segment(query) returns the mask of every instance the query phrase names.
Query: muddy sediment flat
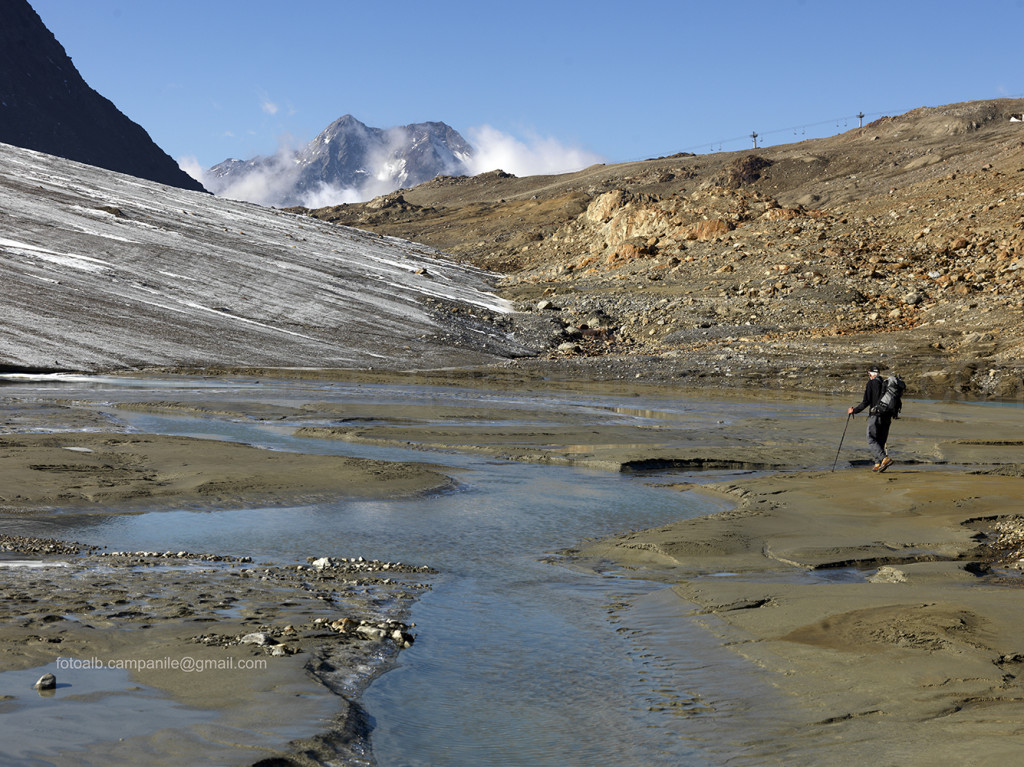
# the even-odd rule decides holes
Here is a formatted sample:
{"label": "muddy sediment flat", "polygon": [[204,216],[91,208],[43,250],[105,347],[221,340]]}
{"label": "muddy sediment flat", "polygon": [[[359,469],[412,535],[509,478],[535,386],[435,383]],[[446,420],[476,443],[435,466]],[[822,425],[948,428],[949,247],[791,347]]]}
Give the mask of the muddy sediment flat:
{"label": "muddy sediment flat", "polygon": [[1024,653],[1019,627],[1024,608],[1024,578],[993,527],[1007,523],[1020,540],[1022,477],[897,468],[880,475],[857,471],[782,474],[713,485],[699,490],[734,497],[737,507],[726,512],[597,542],[575,553],[670,583],[688,613],[724,644],[765,671],[767,677],[802,714],[771,732],[750,733],[751,747],[788,765],[875,763],[929,764],[942,763],[1001,764],[1024,745],[1024,726],[1020,725],[1024,691],[1018,676]]}
{"label": "muddy sediment flat", "polygon": [[[301,750],[325,760],[335,753],[352,757],[367,747],[369,724],[354,698],[415,635],[401,619],[421,590],[429,586],[429,568],[379,562],[326,560],[317,556],[300,563],[253,562],[250,558],[185,552],[113,552],[56,540],[0,537],[0,564],[5,590],[0,623],[0,652],[4,659],[4,696],[0,703],[8,727],[21,720],[22,737],[5,743],[4,758],[19,762],[36,756],[52,764],[131,763],[142,752],[152,764],[167,765],[213,761],[220,764],[247,764]],[[34,691],[31,684],[44,672],[55,675],[57,690]],[[55,718],[75,721],[75,727],[50,733]],[[121,726],[111,728],[111,716],[122,716]]]}
{"label": "muddy sediment flat", "polygon": [[0,435],[0,505],[19,510],[68,505],[109,509],[134,503],[148,505],[193,503],[232,508],[249,503],[293,503],[343,495],[391,497],[433,491],[450,486],[449,478],[420,466],[332,456],[320,456],[262,450],[251,446],[217,440],[147,434],[62,432],[55,434]]}
{"label": "muddy sediment flat", "polygon": [[[295,434],[320,439],[337,439],[376,446],[483,453],[506,459],[622,471],[667,468],[719,468],[785,470],[861,466],[870,460],[865,445],[866,418],[862,415],[847,420],[845,409],[857,399],[820,398],[708,399],[706,395],[675,410],[666,410],[631,396],[614,398],[605,393],[594,407],[582,412],[553,407],[529,411],[478,406],[469,398],[464,406],[438,417],[431,406],[395,408],[367,406],[336,413],[332,424],[297,427]],[[954,403],[915,403],[912,414],[895,421],[890,442],[892,455],[903,464],[981,466],[1024,463],[1024,441],[1018,438],[1024,417],[1019,409],[973,406]]]}
{"label": "muddy sediment flat", "polygon": [[[17,516],[48,514],[48,509],[108,511],[174,506],[233,509],[251,503],[289,503],[333,495],[409,495],[447,488],[452,481],[428,466],[271,451],[220,440],[161,436],[114,430],[107,412],[125,411],[258,421],[289,434],[424,451],[471,451],[516,460],[635,472],[662,467],[758,470],[723,482],[678,488],[718,494],[735,506],[711,516],[598,542],[572,552],[584,561],[613,562],[637,576],[669,583],[685,612],[758,668],[805,713],[772,732],[750,733],[749,754],[776,755],[786,764],[844,764],[880,752],[909,764],[979,753],[1006,756],[1022,746],[1017,671],[1024,649],[1017,641],[1021,592],[1012,569],[996,567],[994,524],[1019,515],[1024,457],[1020,408],[913,402],[893,428],[889,446],[898,463],[883,475],[870,472],[861,418],[846,420],[847,401],[828,397],[681,400],[671,407],[637,386],[633,391],[596,391],[586,408],[562,408],[549,392],[497,402],[468,387],[456,398],[423,403],[318,402],[275,405],[133,396],[132,402],[7,408],[0,469],[6,512]],[[134,679],[187,705],[245,718],[247,700],[265,693],[296,695],[296,717],[307,716],[329,683],[309,675],[334,645],[354,652],[329,661],[332,668],[357,667],[371,647],[329,626],[337,620],[385,620],[375,599],[408,605],[417,584],[390,591],[378,581],[350,594],[347,584],[330,586],[309,562],[252,564],[187,556],[64,550],[14,546],[7,556],[49,563],[52,569],[20,571],[0,645],[23,671],[64,658],[179,657],[194,650],[198,659],[272,660],[275,671],[245,677],[213,673],[199,679],[155,669]],[[359,742],[359,711],[344,707],[355,719],[331,718],[323,726],[338,742]],[[245,633],[267,633],[267,645],[242,644]]]}
{"label": "muddy sediment flat", "polygon": [[[2,411],[6,433],[0,435],[0,506],[9,519],[0,538],[0,571],[5,581],[0,646],[6,674],[0,712],[25,735],[3,751],[12,760],[43,758],[54,764],[131,763],[142,752],[152,764],[198,763],[251,764],[266,758],[355,759],[368,749],[369,722],[355,701],[361,691],[415,636],[403,622],[411,604],[429,584],[429,568],[388,562],[326,560],[315,539],[308,542],[308,560],[276,562],[214,552],[160,551],[117,552],[60,539],[23,537],[7,531],[30,519],[45,521],[57,535],[70,518],[191,508],[209,510],[310,503],[333,498],[387,498],[416,496],[452,487],[451,478],[421,465],[267,450],[236,442],[131,432],[109,415],[109,408],[78,402],[23,403],[6,399]],[[71,717],[80,725],[55,734],[41,730],[53,717]],[[32,683],[45,672],[56,675],[58,688],[52,692],[32,690]],[[122,727],[111,729],[109,717],[123,710]],[[153,716],[139,717],[140,704]],[[277,701],[270,716],[266,701]]]}

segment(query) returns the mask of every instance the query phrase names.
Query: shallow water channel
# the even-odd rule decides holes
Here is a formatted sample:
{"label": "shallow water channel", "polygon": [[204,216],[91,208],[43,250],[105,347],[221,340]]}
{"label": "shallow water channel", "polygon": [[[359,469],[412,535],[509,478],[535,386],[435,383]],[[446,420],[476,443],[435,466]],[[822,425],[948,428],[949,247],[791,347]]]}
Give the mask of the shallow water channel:
{"label": "shallow water channel", "polygon": [[[716,765],[737,757],[737,730],[758,719],[756,697],[769,694],[754,675],[685,618],[686,607],[662,586],[613,572],[580,571],[549,555],[587,538],[658,525],[723,508],[718,502],[656,485],[686,478],[681,475],[631,475],[503,461],[482,456],[373,447],[292,436],[292,428],[250,418],[171,417],[115,410],[112,416],[136,431],[236,440],[275,449],[427,462],[449,468],[459,485],[451,492],[406,500],[333,502],[297,507],[230,510],[165,510],[97,518],[70,524],[25,519],[17,533],[58,536],[115,550],[188,550],[302,561],[308,556],[358,556],[429,565],[440,571],[411,612],[418,641],[399,655],[397,667],[375,680],[359,701],[371,717],[373,758],[381,765]],[[564,394],[523,395],[438,387],[186,379],[178,381],[79,381],[5,387],[1,393],[38,403],[51,399],[89,403],[160,399],[273,403],[369,401],[434,402],[448,407],[470,399],[573,412],[597,410],[626,422],[700,412],[707,418],[727,417],[732,404],[718,411],[676,400],[631,400],[626,410],[612,397]]]}

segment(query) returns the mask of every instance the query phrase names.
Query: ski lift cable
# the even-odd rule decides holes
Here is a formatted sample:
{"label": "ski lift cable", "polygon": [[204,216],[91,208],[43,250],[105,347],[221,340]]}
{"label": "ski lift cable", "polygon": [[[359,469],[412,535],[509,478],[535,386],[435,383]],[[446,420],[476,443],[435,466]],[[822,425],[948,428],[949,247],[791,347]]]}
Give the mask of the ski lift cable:
{"label": "ski lift cable", "polygon": [[[841,122],[848,125],[849,121],[854,119],[858,120],[858,127],[862,127],[864,120],[871,120],[886,115],[901,114],[901,110],[890,110],[871,113],[860,112],[856,114],[810,123],[804,123],[792,126],[764,131],[757,131],[758,138],[762,139],[766,137],[791,132],[795,135],[805,135],[808,129],[834,124],[838,127]],[[729,138],[718,138],[689,146],[675,152],[697,152],[709,148],[712,153],[716,151],[715,147],[718,147],[717,151],[721,152],[726,144],[732,145],[737,144],[748,145],[751,139],[751,133]],[[766,143],[762,140],[758,148],[763,148]],[[636,161],[640,158],[626,161]]]}
{"label": "ski lift cable", "polygon": [[[799,125],[765,131],[757,131],[759,138],[785,133],[800,131],[802,135],[806,135],[806,129],[835,124],[838,128],[840,123],[847,123],[852,119],[862,120],[897,113],[892,111],[887,112],[861,113],[810,123],[803,123]],[[680,151],[693,151],[710,146],[713,150],[715,145],[734,144],[739,142],[748,143],[751,138],[750,133],[746,135],[707,141],[685,148]]]}

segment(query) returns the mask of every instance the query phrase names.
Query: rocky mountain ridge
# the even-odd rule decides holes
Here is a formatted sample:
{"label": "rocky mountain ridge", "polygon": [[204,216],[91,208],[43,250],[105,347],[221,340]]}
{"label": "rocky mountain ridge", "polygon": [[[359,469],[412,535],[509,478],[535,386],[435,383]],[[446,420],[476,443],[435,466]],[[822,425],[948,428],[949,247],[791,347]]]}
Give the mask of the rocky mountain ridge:
{"label": "rocky mountain ridge", "polygon": [[183,189],[203,191],[203,187],[179,168],[176,162],[155,144],[145,130],[120,112],[115,105],[87,85],[62,47],[26,0],[0,0],[0,124],[0,142],[31,149]]}
{"label": "rocky mountain ridge", "polygon": [[750,151],[698,156],[684,154],[621,165],[595,166],[574,174],[520,179],[498,172],[466,179],[441,178],[364,203],[307,211],[320,218],[426,242],[477,265],[502,271],[501,293],[520,307],[520,334],[546,349],[538,363],[565,374],[615,378],[637,376],[693,384],[805,386],[818,391],[845,391],[870,360],[913,378],[917,396],[1024,397],[1021,360],[1024,337],[1021,297],[1024,262],[1024,124],[1010,120],[1024,105],[1021,100],[996,100],[919,109],[832,137]]}
{"label": "rocky mountain ridge", "polygon": [[229,159],[209,169],[205,175],[212,192],[226,196],[248,199],[252,179],[260,179],[260,198],[251,201],[281,207],[327,196],[353,196],[364,199],[377,193],[427,181],[439,175],[462,175],[468,173],[466,161],[474,151],[458,132],[443,122],[423,122],[387,129],[370,127],[350,115],[344,115],[329,126],[302,149],[269,157],[257,157],[247,161]]}

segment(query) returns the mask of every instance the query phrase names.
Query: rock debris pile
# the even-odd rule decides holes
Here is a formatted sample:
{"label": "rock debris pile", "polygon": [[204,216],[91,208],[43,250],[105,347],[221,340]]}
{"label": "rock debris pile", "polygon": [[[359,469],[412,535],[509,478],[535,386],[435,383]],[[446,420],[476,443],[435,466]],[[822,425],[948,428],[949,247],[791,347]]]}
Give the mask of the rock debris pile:
{"label": "rock debris pile", "polygon": [[[308,557],[309,564],[254,564],[251,557],[181,551],[97,552],[94,547],[48,539],[3,536],[3,550],[34,557],[33,567],[9,567],[9,588],[1,617],[16,624],[0,638],[0,651],[6,643],[15,646],[27,638],[56,645],[70,652],[81,640],[77,633],[95,628],[114,629],[177,625],[181,641],[277,656],[311,653],[312,657],[337,659],[339,667],[352,667],[357,655],[360,667],[371,669],[415,641],[413,625],[402,620],[409,605],[429,584],[408,580],[409,575],[436,574],[430,567],[361,558]],[[196,633],[195,627],[212,625],[218,628]]]}

